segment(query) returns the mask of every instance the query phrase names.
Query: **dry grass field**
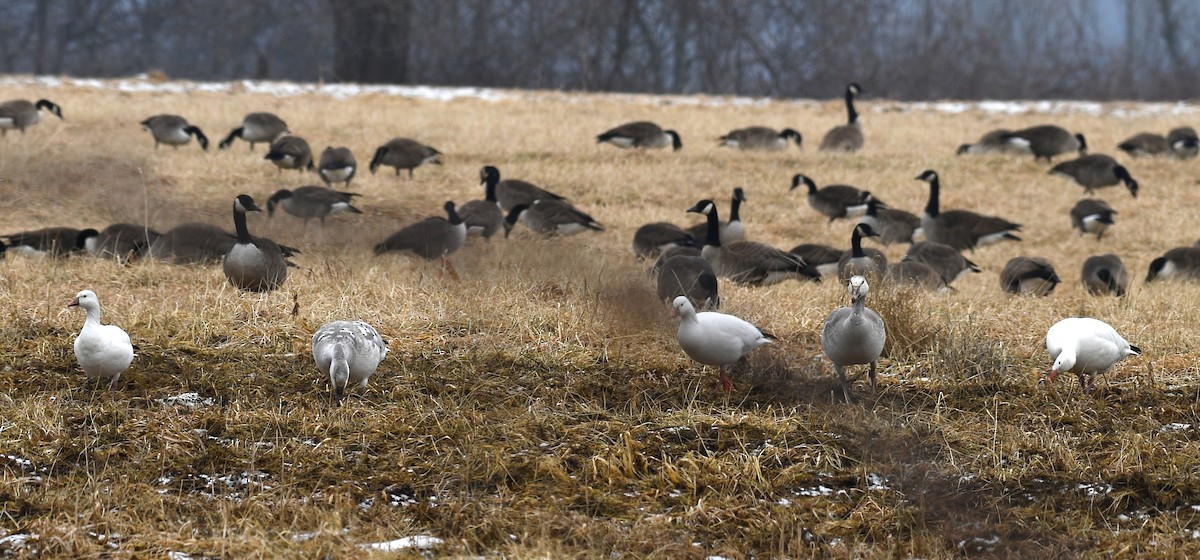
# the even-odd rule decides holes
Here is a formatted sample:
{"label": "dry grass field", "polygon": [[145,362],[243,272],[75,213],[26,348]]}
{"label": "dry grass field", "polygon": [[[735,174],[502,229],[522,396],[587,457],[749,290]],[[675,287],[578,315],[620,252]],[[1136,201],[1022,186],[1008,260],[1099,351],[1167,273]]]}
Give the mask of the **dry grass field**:
{"label": "dry grass field", "polygon": [[[421,534],[443,540],[424,554],[440,557],[576,558],[1023,557],[1183,558],[1200,554],[1199,284],[1142,283],[1151,259],[1200,238],[1200,160],[1138,159],[1116,154],[1115,143],[1136,132],[1199,124],[1200,115],[1145,111],[1135,104],[1102,105],[1099,112],[946,112],[869,97],[860,101],[867,147],[854,156],[816,152],[823,131],[845,119],[837,84],[823,102],[768,102],[509,92],[500,100],[233,93],[131,93],[83,87],[20,87],[0,85],[0,99],[47,97],[63,107],[64,116],[0,139],[0,234],[53,225],[100,228],[117,221],[144,222],[161,231],[183,221],[207,221],[232,229],[231,200],[243,192],[263,203],[275,189],[320,183],[316,174],[280,173],[242,141],[221,152],[215,144],[250,111],[275,111],[318,152],[327,145],[349,145],[363,167],[353,185],[365,214],[332,216],[324,228],[287,216],[250,215],[250,230],[303,250],[283,289],[266,296],[237,293],[218,267],[8,256],[0,271],[0,555],[51,557],[338,558],[423,552],[378,552],[363,546]],[[983,268],[945,297],[873,287],[868,304],[885,317],[891,338],[876,394],[860,379],[857,404],[846,405],[819,342],[823,317],[849,298],[838,280],[748,288],[722,283],[723,308],[781,337],[734,374],[734,392],[717,392],[716,373],[687,359],[674,338],[676,326],[629,247],[635,228],[649,221],[697,222],[685,209],[705,197],[726,210],[731,187],[745,186],[748,237],[787,249],[803,241],[848,246],[852,222],[825,223],[788,184],[793,173],[868,188],[892,206],[920,213],[928,188],[913,177],[929,167],[943,177],[943,208],[968,208],[1024,223],[1024,241],[981,248],[970,257]],[[387,234],[422,216],[441,214],[441,203],[482,198],[477,170],[487,164],[565,195],[607,227],[603,233],[542,240],[519,226],[509,240],[473,241],[452,257],[458,282],[433,263],[370,251]],[[1138,199],[1117,187],[1099,193],[1120,212],[1103,241],[1073,233],[1067,213],[1083,190],[1029,158],[953,155],[956,147],[995,127],[1016,128],[1050,122],[1087,134],[1093,152],[1116,155],[1143,185]],[[1078,314],[1107,320],[1145,353],[1118,364],[1087,397],[1067,374],[1050,390],[1038,380],[1051,367],[1042,340],[1051,323]],[[391,352],[362,395],[337,403],[311,359],[310,338],[319,324],[339,318],[365,318],[390,341]],[[109,321],[128,330],[139,354],[113,394],[86,381],[70,346],[84,315],[64,306],[82,288],[96,291]],[[418,168],[415,179],[365,171],[374,148],[395,136],[413,136],[445,152],[445,166]],[[1050,258],[1065,282],[1047,299],[1002,294],[997,275],[1007,259],[1021,254]],[[639,153],[593,143],[595,133],[643,117],[680,131],[683,151]],[[772,154],[744,154],[716,147],[716,136],[755,123],[803,132],[805,148]],[[1136,281],[1124,299],[1089,297],[1078,280],[1086,256],[1112,251],[1122,256]],[[213,147],[155,148],[137,122],[157,113],[180,113],[209,134]],[[190,391],[202,399],[191,407],[169,399]],[[905,246],[882,248],[897,261]]]}

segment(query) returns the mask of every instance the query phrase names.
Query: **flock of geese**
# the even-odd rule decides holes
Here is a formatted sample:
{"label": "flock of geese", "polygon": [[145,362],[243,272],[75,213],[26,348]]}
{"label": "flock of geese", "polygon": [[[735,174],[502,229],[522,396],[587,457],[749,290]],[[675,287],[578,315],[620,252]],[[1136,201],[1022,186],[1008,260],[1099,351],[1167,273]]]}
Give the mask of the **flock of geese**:
{"label": "flock of geese", "polygon": [[[801,244],[787,251],[747,238],[740,214],[746,190],[733,189],[728,219],[722,220],[714,200],[702,199],[686,211],[705,218],[690,229],[666,222],[645,223],[634,234],[633,251],[639,258],[652,259],[658,295],[680,319],[677,338],[684,352],[699,363],[718,367],[721,390],[733,390],[725,369],[774,338],[741,318],[719,312],[721,280],[756,287],[793,279],[813,282],[832,275],[847,283],[852,305],[834,310],[823,323],[822,348],[838,373],[846,400],[852,401],[844,367],[869,364],[872,390],[887,331],[881,317],[865,305],[871,283],[897,284],[934,292],[947,292],[958,278],[981,270],[962,253],[998,243],[1020,241],[1021,224],[965,209],[943,209],[940,204],[941,177],[928,169],[914,178],[928,185],[928,200],[920,216],[889,207],[874,194],[849,185],[823,185],[803,173],[793,176],[791,190],[804,189],[808,206],[829,220],[856,219],[848,250],[817,244]],[[6,251],[58,256],[82,253],[111,258],[156,258],[182,264],[221,261],[226,279],[240,291],[269,292],[283,286],[296,249],[250,233],[245,213],[263,211],[251,196],[242,193],[232,200],[233,234],[207,223],[187,223],[161,233],[139,224],[114,224],[102,230],[55,227],[0,236],[0,259]],[[471,234],[490,239],[502,230],[506,238],[518,222],[541,235],[557,237],[605,228],[562,196],[520,179],[502,179],[498,167],[487,165],[479,171],[485,198],[458,205],[445,201],[445,217],[431,217],[406,226],[374,245],[375,254],[403,253],[441,262],[454,275],[447,257],[461,248]],[[328,146],[315,161],[307,140],[291,133],[285,121],[270,112],[252,112],[218,144],[224,150],[236,140],[270,145],[265,158],[281,170],[316,171],[326,185],[275,191],[266,204],[269,215],[278,208],[307,222],[344,212],[361,213],[352,203],[357,194],[333,189],[334,184],[350,185],[359,166],[350,148]],[[1056,165],[1048,172],[1075,181],[1087,194],[1122,183],[1135,198],[1140,187],[1128,170],[1106,154],[1089,154],[1085,137],[1052,124],[1017,130],[999,129],[957,149],[957,154],[1004,153],[1046,159],[1078,151],[1079,157]],[[333,321],[319,328],[312,340],[313,357],[339,399],[350,385],[363,387],[389,349],[373,327],[361,321]],[[1064,371],[1077,373],[1085,393],[1091,390],[1091,378],[1126,356],[1140,353],[1109,326],[1094,319],[1076,318],[1062,320],[1047,332],[1046,347],[1054,362],[1049,379]],[[84,326],[73,347],[87,376],[109,379],[112,388],[134,358],[128,335],[117,326],[102,324],[97,294],[85,289],[69,304],[87,311]],[[1018,255],[1004,266],[999,281],[1005,292],[1048,295],[1061,280],[1049,260]],[[1133,156],[1158,155],[1187,159],[1200,154],[1200,137],[1187,126],[1163,136],[1142,132],[1117,146]],[[683,149],[681,135],[645,120],[622,125],[597,135],[595,141],[633,149]],[[393,167],[397,176],[426,164],[441,165],[441,151],[410,138],[395,138],[376,149],[368,167],[373,174],[380,165]],[[1131,278],[1117,254],[1092,255],[1083,263],[1082,278],[1088,293],[1123,296]],[[720,145],[739,150],[778,151],[803,143],[800,132],[758,126],[734,130],[719,138]],[[204,151],[209,147],[206,134],[179,115],[155,115],[141,122],[156,143],[179,148],[194,139]],[[819,145],[823,151],[857,152],[865,142],[853,100],[864,90],[853,82],[845,88],[846,124],[829,129]],[[1167,277],[1200,280],[1200,243],[1172,249],[1153,261],[1145,282]],[[34,102],[19,100],[0,103],[0,134],[37,125],[43,110],[63,119],[60,106],[44,99]],[[1074,228],[1100,239],[1118,212],[1100,199],[1083,198],[1069,211]],[[903,260],[890,263],[882,251],[862,246],[865,238],[911,245]]]}

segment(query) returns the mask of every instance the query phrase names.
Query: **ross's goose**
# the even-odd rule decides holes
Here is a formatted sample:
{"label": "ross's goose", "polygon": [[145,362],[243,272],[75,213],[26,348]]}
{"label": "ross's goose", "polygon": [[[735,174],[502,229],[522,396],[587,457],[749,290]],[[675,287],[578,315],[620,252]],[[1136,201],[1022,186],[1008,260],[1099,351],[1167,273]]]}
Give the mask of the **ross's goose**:
{"label": "ross's goose", "polygon": [[1141,351],[1137,346],[1132,346],[1107,323],[1093,318],[1075,317],[1061,320],[1049,329],[1046,336],[1046,348],[1053,362],[1047,381],[1052,382],[1061,372],[1076,372],[1085,394],[1090,394],[1095,375],[1106,371],[1125,357],[1132,355],[1140,355]]}
{"label": "ross's goose", "polygon": [[96,294],[90,290],[79,291],[67,307],[81,307],[87,312],[83,327],[73,344],[76,357],[86,375],[91,378],[111,378],[109,388],[114,390],[120,376],[130,365],[134,357],[134,350],[128,334],[118,326],[100,324],[101,308]]}
{"label": "ross's goose", "polygon": [[312,341],[312,353],[318,368],[329,380],[338,399],[343,398],[346,388],[355,384],[361,389],[365,389],[369,378],[375,371],[388,352],[387,344],[372,326],[361,320],[355,321],[332,321],[325,324],[315,332]]}
{"label": "ross's goose", "polygon": [[672,315],[681,318],[676,338],[684,352],[694,360],[703,364],[718,367],[721,391],[727,392],[733,390],[733,384],[726,374],[725,368],[742,360],[749,352],[772,341],[773,337],[743,319],[727,314],[709,311],[697,313],[687,297],[680,295],[672,301]]}

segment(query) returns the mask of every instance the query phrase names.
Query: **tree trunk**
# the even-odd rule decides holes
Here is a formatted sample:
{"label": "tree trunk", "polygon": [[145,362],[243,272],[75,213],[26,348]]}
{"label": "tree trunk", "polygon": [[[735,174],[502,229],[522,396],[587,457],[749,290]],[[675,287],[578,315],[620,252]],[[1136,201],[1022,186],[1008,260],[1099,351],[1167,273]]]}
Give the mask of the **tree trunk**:
{"label": "tree trunk", "polygon": [[334,16],[334,31],[335,53],[333,70],[337,80],[367,83],[405,83],[408,79],[409,37],[409,25],[411,14],[410,0],[329,0]]}

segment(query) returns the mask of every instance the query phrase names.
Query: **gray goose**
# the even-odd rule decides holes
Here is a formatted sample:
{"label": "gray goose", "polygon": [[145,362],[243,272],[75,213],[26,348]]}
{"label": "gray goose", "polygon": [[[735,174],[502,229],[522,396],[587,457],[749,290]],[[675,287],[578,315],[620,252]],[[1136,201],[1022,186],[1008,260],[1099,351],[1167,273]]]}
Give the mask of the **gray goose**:
{"label": "gray goose", "polygon": [[268,112],[256,112],[247,114],[244,118],[241,125],[230,132],[219,144],[219,149],[227,149],[237,137],[249,142],[251,152],[256,143],[271,143],[289,129],[287,124],[277,116]]}
{"label": "gray goose", "polygon": [[1060,127],[1053,125],[1042,125],[1015,131],[1009,134],[1007,141],[1022,150],[1026,150],[1035,156],[1035,160],[1044,158],[1050,162],[1054,156],[1066,153],[1078,151],[1080,155],[1086,154],[1087,148],[1086,140],[1082,134],[1072,134]]}
{"label": "gray goose", "polygon": [[158,236],[150,245],[147,256],[180,264],[202,263],[219,261],[232,249],[236,242],[236,237],[216,226],[205,223],[184,223]]}
{"label": "gray goose", "polygon": [[836,219],[856,217],[862,216],[867,211],[866,203],[870,193],[848,185],[835,184],[819,188],[813,180],[804,174],[797,174],[793,176],[790,191],[796,190],[802,184],[807,187],[807,195],[806,199],[810,207],[828,218],[830,225]]}
{"label": "gray goose", "polygon": [[1093,193],[1096,189],[1115,185],[1123,181],[1133,197],[1137,197],[1139,186],[1129,173],[1127,169],[1109,156],[1101,154],[1091,154],[1058,164],[1050,170],[1048,174],[1069,178],[1085,188],[1085,193]]}
{"label": "gray goose", "polygon": [[1145,282],[1149,283],[1160,279],[1169,280],[1176,279],[1196,281],[1200,279],[1200,247],[1194,246],[1190,247],[1178,247],[1170,250],[1151,262]]}
{"label": "gray goose", "polygon": [[374,174],[379,166],[390,166],[394,168],[396,177],[400,175],[401,170],[408,170],[409,178],[413,178],[414,169],[425,164],[442,165],[441,157],[442,153],[434,148],[412,139],[398,137],[377,148],[369,165],[370,172]]}
{"label": "gray goose", "polygon": [[38,124],[41,120],[40,110],[45,109],[64,121],[60,107],[47,99],[39,99],[36,103],[25,100],[13,100],[0,103],[0,136],[5,136],[8,130],[17,129],[23,133],[27,127]]}
{"label": "gray goose", "polygon": [[657,258],[665,249],[674,246],[696,246],[696,239],[692,233],[674,224],[666,222],[653,222],[641,226],[636,230],[632,244],[632,250],[639,259]]}
{"label": "gray goose", "polygon": [[175,148],[187,144],[194,135],[202,150],[207,151],[208,145],[208,139],[199,128],[188,123],[186,119],[178,115],[163,114],[150,117],[140,123],[146,131],[150,132],[155,141],[156,150],[160,144],[166,144]]}
{"label": "gray goose", "polygon": [[963,256],[959,250],[941,243],[928,241],[912,244],[902,261],[919,262],[927,265],[937,272],[947,285],[952,284],[967,273],[978,273],[982,270],[974,263]]}
{"label": "gray goose", "polygon": [[847,281],[854,276],[863,276],[876,279],[880,278],[887,272],[888,264],[886,255],[880,251],[872,248],[866,249],[862,248],[862,237],[875,237],[879,235],[868,224],[858,223],[853,230],[851,240],[851,249],[843,253],[838,262],[838,275],[841,280]]}
{"label": "gray goose", "polygon": [[1099,241],[1107,228],[1115,223],[1113,217],[1118,212],[1110,207],[1107,203],[1100,199],[1085,198],[1077,202],[1072,208],[1070,212],[1073,228],[1079,230],[1080,235],[1094,234]]}
{"label": "gray goose", "polygon": [[518,205],[522,204],[528,206],[541,199],[566,200],[564,197],[541,188],[531,183],[522,180],[512,179],[501,180],[499,171],[495,166],[488,165],[481,168],[480,173],[481,184],[487,188],[494,189],[496,198],[502,210],[508,212]]}
{"label": "gray goose", "polygon": [[1171,146],[1173,152],[1179,159],[1190,159],[1196,157],[1200,150],[1200,137],[1192,127],[1185,126],[1173,129],[1168,132],[1167,139]]}
{"label": "gray goose", "polygon": [[939,273],[928,265],[922,262],[906,260],[889,264],[885,279],[893,285],[910,287],[930,292],[945,292],[953,290]]}
{"label": "gray goose", "polygon": [[675,256],[692,256],[701,257],[701,248],[698,246],[669,246],[660,253],[648,272],[649,277],[656,278],[666,260]]}
{"label": "gray goose", "polygon": [[406,226],[375,246],[374,252],[378,255],[388,252],[407,252],[428,260],[441,259],[445,265],[449,264],[446,258],[462,247],[467,236],[467,227],[456,210],[455,204],[451,201],[446,201],[443,207],[447,214],[447,218],[431,217]]}
{"label": "gray goose", "polygon": [[860,218],[860,223],[866,223],[881,235],[879,241],[885,245],[890,245],[896,243],[914,243],[920,229],[921,222],[920,218],[904,210],[888,208],[868,193],[865,212]]}
{"label": "gray goose", "polygon": [[802,144],[802,135],[794,129],[786,128],[780,131],[767,127],[755,126],[734,130],[719,138],[720,146],[733,148],[744,151],[781,151],[787,149],[790,139],[799,148]]}
{"label": "gray goose", "polygon": [[285,132],[271,143],[270,149],[264,158],[275,164],[280,172],[286,169],[295,169],[302,173],[306,170],[312,170],[314,167],[311,149],[307,141],[300,137]]}
{"label": "gray goose", "polygon": [[236,241],[223,260],[223,270],[230,283],[241,291],[265,292],[277,289],[286,280],[288,264],[285,258],[285,249],[270,239],[251,236],[247,227],[246,212],[257,212],[261,210],[249,195],[237,195],[233,203],[233,217],[236,233]]}
{"label": "gray goose", "polygon": [[961,144],[956,151],[956,155],[971,154],[1003,153],[1020,154],[1027,154],[1031,153],[1027,144],[1016,142],[1010,142],[1012,131],[1005,129],[996,129],[985,133],[975,144]]}
{"label": "gray goose", "polygon": [[824,151],[834,151],[855,152],[862,148],[865,141],[853,102],[854,97],[863,91],[857,83],[852,83],[847,86],[845,93],[845,103],[848,115],[848,124],[835,127],[828,131],[823,138],[819,150]]}
{"label": "gray goose", "polygon": [[1153,133],[1139,133],[1123,141],[1117,145],[1117,149],[1125,152],[1134,157],[1166,155],[1172,152],[1172,146],[1165,136]]}
{"label": "gray goose", "polygon": [[331,387],[338,399],[344,398],[346,389],[350,386],[357,385],[360,390],[365,389],[369,379],[389,351],[386,342],[372,326],[361,320],[354,321],[332,321],[324,324],[313,335],[311,347],[314,360],[320,372],[330,380]]}
{"label": "gray goose", "polygon": [[465,203],[457,210],[460,216],[466,224],[469,235],[480,235],[486,239],[489,239],[503,228],[505,217],[497,198],[496,187],[496,181],[484,181],[485,195],[484,200],[473,200]]}
{"label": "gray goose", "polygon": [[998,217],[987,216],[964,210],[940,211],[939,204],[940,179],[934,170],[927,170],[915,179],[928,182],[930,193],[928,202],[921,218],[921,226],[927,240],[934,241],[948,245],[958,250],[968,249],[972,250],[1004,240],[1021,241],[1014,233],[1020,230],[1021,225]]}
{"label": "gray goose", "polygon": [[1130,282],[1130,277],[1121,260],[1116,254],[1109,253],[1102,255],[1094,255],[1087,258],[1082,265],[1082,281],[1087,292],[1093,295],[1108,295],[1125,296]]}
{"label": "gray goose", "polygon": [[273,217],[276,207],[280,207],[287,213],[302,219],[305,226],[311,218],[318,218],[323,226],[327,216],[345,212],[362,214],[362,211],[352,205],[353,197],[362,196],[357,193],[338,191],[329,188],[318,186],[303,186],[293,190],[281,189],[275,192],[267,201],[268,216]]}
{"label": "gray goose", "polygon": [[66,227],[50,227],[1,236],[7,243],[9,253],[38,257],[50,256],[55,257],[66,257],[74,253],[85,251],[84,242],[90,234],[96,234],[95,230],[83,230]]}
{"label": "gray goose", "polygon": [[769,285],[791,279],[808,279],[819,281],[821,275],[798,256],[761,243],[743,240],[725,244],[720,241],[718,212],[714,203],[706,199],[689,208],[688,212],[706,214],[708,226],[702,256],[712,264],[714,271],[720,276],[741,284],[753,286]]}
{"label": "gray goose", "polygon": [[828,315],[823,325],[821,338],[823,351],[833,364],[841,383],[844,397],[848,403],[853,401],[845,374],[845,367],[849,365],[870,364],[869,375],[872,392],[876,389],[877,363],[886,342],[886,328],[882,319],[877,312],[865,306],[869,288],[868,280],[861,276],[854,276],[847,282],[852,304],[852,307],[839,307]]}
{"label": "gray goose", "polygon": [[355,175],[357,168],[356,158],[348,147],[329,147],[325,148],[319,159],[317,167],[320,176],[327,186],[339,182],[344,183],[347,188]]}
{"label": "gray goose", "polygon": [[658,124],[647,121],[637,121],[621,125],[596,136],[597,143],[610,143],[615,146],[622,148],[662,149],[670,146],[675,152],[682,148],[681,138],[675,130],[663,130]]}
{"label": "gray goose", "polygon": [[837,275],[841,258],[845,251],[828,245],[818,244],[799,244],[788,251],[798,256],[817,271],[822,276]]}
{"label": "gray goose", "polygon": [[590,216],[564,200],[538,199],[531,205],[519,204],[509,211],[505,219],[505,234],[507,238],[518,220],[532,231],[547,236],[568,236],[587,231],[604,231],[603,226]]}
{"label": "gray goose", "polygon": [[[89,237],[84,242],[84,247],[91,255],[104,258],[117,259],[127,259],[144,254],[152,244],[162,234],[143,225],[126,223],[116,223],[109,226]],[[84,230],[90,232],[95,230]]]}
{"label": "gray goose", "polygon": [[1013,294],[1030,294],[1038,296],[1048,296],[1061,281],[1057,275],[1053,266],[1049,261],[1043,258],[1019,256],[1009,260],[1001,271],[1000,278],[1000,285],[1005,292]]}
{"label": "gray goose", "polygon": [[710,263],[701,256],[683,255],[676,255],[665,259],[658,271],[657,282],[657,295],[660,300],[668,302],[681,295],[687,297],[694,307],[701,309],[717,309],[720,305],[717,277]]}
{"label": "gray goose", "polygon": [[[745,227],[740,218],[740,206],[747,200],[742,187],[733,188],[729,220],[719,222],[719,232],[722,244],[745,239]],[[697,240],[703,240],[707,234],[707,219],[689,227],[687,231]]]}

